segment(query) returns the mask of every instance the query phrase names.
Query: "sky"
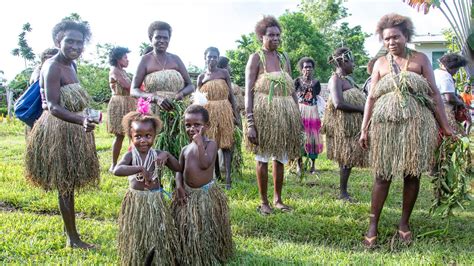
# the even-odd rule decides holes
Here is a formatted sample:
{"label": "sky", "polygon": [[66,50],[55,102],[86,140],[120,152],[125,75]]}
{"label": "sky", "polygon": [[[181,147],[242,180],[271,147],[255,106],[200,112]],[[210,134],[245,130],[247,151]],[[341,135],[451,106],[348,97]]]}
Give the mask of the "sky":
{"label": "sky", "polygon": [[[85,59],[90,59],[97,43],[107,43],[127,47],[132,51],[129,55],[130,64],[126,71],[134,73],[139,61],[139,47],[142,42],[148,42],[147,29],[150,23],[156,20],[166,21],[172,26],[173,31],[168,51],[177,54],[186,65],[194,65],[204,68],[204,50],[210,46],[218,47],[222,54],[227,50],[236,48],[236,41],[244,34],[252,32],[257,21],[264,15],[273,15],[277,17],[287,11],[297,11],[299,0],[126,0],[15,0],[3,5],[0,20],[2,27],[2,40],[0,44],[0,70],[4,70],[4,77],[9,81],[24,68],[24,60],[11,54],[11,50],[17,47],[18,37],[24,23],[29,22],[33,30],[26,37],[29,44],[37,55],[47,48],[53,46],[51,30],[62,18],[76,12],[83,18],[90,23],[92,34],[91,42],[86,46],[83,55]],[[373,33],[378,19],[386,13],[396,12],[411,17],[415,25],[416,34],[437,33],[449,26],[440,12],[435,10],[426,15],[417,12],[401,0],[343,0],[351,16],[343,20],[352,26],[361,25],[363,30],[368,33]],[[366,39],[365,47],[370,56],[376,54],[381,45],[375,35]]]}

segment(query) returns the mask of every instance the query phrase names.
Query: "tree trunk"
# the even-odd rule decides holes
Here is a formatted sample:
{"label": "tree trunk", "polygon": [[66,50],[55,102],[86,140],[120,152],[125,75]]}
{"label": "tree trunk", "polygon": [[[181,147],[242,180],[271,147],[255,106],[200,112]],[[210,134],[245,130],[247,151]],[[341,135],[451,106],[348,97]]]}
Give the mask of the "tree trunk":
{"label": "tree trunk", "polygon": [[5,87],[6,91],[7,109],[7,113],[9,118],[11,119],[13,115],[13,110],[14,106],[13,99],[13,91],[8,88],[10,87]]}

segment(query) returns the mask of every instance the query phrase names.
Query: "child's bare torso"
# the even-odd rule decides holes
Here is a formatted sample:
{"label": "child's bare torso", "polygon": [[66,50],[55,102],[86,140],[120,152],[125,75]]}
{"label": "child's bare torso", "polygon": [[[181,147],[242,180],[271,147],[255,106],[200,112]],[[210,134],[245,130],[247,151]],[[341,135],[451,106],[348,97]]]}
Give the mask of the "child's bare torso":
{"label": "child's bare torso", "polygon": [[[204,185],[209,183],[213,178],[214,164],[210,164],[212,165],[206,169],[202,169],[199,165],[198,146],[193,142],[186,146],[183,152],[184,156],[185,162],[183,173],[184,182],[189,186],[193,188],[198,188]],[[205,148],[210,141],[207,140],[204,142]]]}

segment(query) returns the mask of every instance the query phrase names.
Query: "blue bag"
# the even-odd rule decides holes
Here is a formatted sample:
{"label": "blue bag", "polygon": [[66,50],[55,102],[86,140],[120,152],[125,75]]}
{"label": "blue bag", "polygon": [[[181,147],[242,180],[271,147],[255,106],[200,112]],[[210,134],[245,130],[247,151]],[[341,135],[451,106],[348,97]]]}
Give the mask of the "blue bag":
{"label": "blue bag", "polygon": [[28,87],[24,93],[17,100],[14,105],[14,112],[16,117],[28,125],[28,126],[33,127],[34,122],[41,116],[43,110],[42,107],[42,102],[40,94],[40,88],[39,81],[36,81]]}

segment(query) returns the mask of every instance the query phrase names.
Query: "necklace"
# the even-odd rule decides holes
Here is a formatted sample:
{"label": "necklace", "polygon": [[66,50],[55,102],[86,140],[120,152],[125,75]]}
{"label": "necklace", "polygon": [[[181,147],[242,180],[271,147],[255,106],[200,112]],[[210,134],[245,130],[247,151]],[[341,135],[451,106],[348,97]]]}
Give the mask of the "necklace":
{"label": "necklace", "polygon": [[167,62],[167,56],[165,52],[165,57],[163,65],[158,59],[158,55],[155,53],[153,53],[153,57],[154,57],[157,63],[161,68],[161,70],[164,70]]}

